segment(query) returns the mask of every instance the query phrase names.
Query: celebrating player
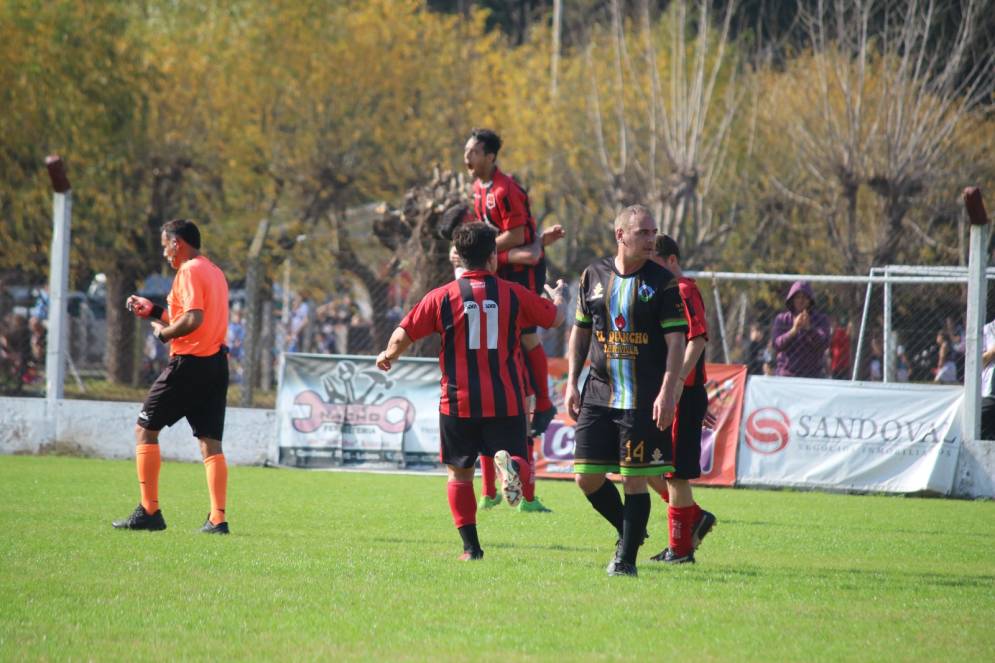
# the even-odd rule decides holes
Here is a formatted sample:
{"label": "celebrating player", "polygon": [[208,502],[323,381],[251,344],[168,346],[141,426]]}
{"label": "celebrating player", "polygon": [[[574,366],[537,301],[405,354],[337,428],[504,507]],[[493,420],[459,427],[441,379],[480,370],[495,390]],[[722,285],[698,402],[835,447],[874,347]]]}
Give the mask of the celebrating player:
{"label": "celebrating player", "polygon": [[708,409],[704,352],[707,341],[707,324],[703,300],[694,280],[684,277],[680,264],[680,252],[677,243],[666,234],[656,238],[656,261],[670,271],[677,278],[689,328],[681,372],[683,386],[672,431],[674,471],[664,476],[650,477],[650,484],[668,504],[669,547],[650,559],[670,563],[694,563],[694,552],[717,521],[713,514],[700,508],[694,500],[689,480],[701,476],[700,460],[702,425]]}
{"label": "celebrating player", "polygon": [[[500,171],[495,160],[503,143],[496,133],[487,129],[474,129],[465,146],[464,159],[466,167],[475,178],[473,189],[474,215],[477,221],[488,223],[497,229],[498,273],[501,278],[518,283],[537,293],[542,293],[545,282],[545,258],[541,249],[543,242],[549,243],[563,236],[562,228],[558,226],[556,235],[540,243],[534,264],[515,263],[509,259],[509,251],[517,247],[536,245],[536,225],[531,213],[527,194],[514,179]],[[522,330],[522,347],[536,394],[536,405],[529,432],[531,436],[541,435],[555,416],[556,410],[549,396],[547,359],[535,327]]]}
{"label": "celebrating player", "polygon": [[200,445],[206,471],[211,507],[206,521],[200,531],[212,534],[229,534],[226,516],[227,467],[222,445],[229,372],[224,343],[228,324],[228,285],[222,270],[200,253],[200,231],[191,220],[176,219],[163,224],[161,238],[164,258],[177,273],[167,299],[168,311],[144,298],[132,294],[125,304],[137,317],[150,319],[155,337],[161,342],[170,344],[170,361],[151,387],[138,418],[136,429],[136,463],[142,501],[128,518],[112,522],[115,528],[139,530],[164,530],[166,526],[158,500],[158,483],[161,461],[158,439],[160,430],[186,417]]}
{"label": "celebrating player", "polygon": [[[676,279],[669,271],[652,261],[657,227],[648,209],[637,205],[623,209],[614,221],[617,255],[594,262],[582,272],[575,324],[570,335],[568,355],[569,369],[565,406],[576,421],[574,466],[577,484],[595,509],[618,531],[615,556],[608,566],[608,575],[637,575],[636,556],[644,538],[650,510],[647,479],[673,470],[671,431],[680,385],[680,370],[684,354],[687,325]],[[578,390],[578,379],[590,349],[591,368],[582,396]],[[605,478],[607,473],[621,473],[625,497],[624,506],[613,483]]]}
{"label": "celebrating player", "polygon": [[490,453],[503,468],[502,487],[506,501],[514,507],[530,483],[530,465],[525,458],[527,425],[523,381],[517,356],[522,329],[536,325],[553,328],[564,320],[565,287],[561,280],[555,288],[546,288],[552,302],[517,284],[498,279],[493,273],[497,266],[496,232],[484,223],[474,222],[457,227],[452,237],[465,272],[457,279],[428,293],[405,317],[391,335],[386,349],[376,358],[379,369],[389,371],[394,361],[415,341],[434,332],[443,336],[439,360],[442,373],[440,407],[441,459],[448,466],[448,499],[453,519],[463,541],[461,560],[475,560],[483,557],[476,527],[477,506],[473,485],[473,469],[478,453]]}

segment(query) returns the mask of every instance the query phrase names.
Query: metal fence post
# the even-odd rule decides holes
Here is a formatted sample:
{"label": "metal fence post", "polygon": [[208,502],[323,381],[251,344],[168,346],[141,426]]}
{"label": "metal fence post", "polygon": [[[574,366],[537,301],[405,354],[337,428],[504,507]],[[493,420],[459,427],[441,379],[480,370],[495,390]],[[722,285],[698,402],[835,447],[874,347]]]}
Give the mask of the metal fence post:
{"label": "metal fence post", "polygon": [[57,154],[46,157],[46,165],[54,191],[53,200],[53,230],[50,261],[49,301],[46,361],[46,398],[50,405],[63,398],[64,390],[63,384],[66,361],[66,347],[68,338],[66,326],[72,196],[71,188],[62,159]]}

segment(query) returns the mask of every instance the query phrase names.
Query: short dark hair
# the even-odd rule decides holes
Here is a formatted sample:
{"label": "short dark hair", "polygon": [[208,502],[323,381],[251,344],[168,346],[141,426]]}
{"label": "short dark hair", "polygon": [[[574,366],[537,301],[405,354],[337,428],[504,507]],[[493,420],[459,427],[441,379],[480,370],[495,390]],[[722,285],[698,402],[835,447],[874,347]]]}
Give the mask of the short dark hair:
{"label": "short dark hair", "polygon": [[664,259],[674,256],[678,260],[680,260],[680,253],[678,245],[674,239],[664,233],[663,235],[657,236],[655,243],[655,250],[658,256]]}
{"label": "short dark hair", "polygon": [[168,235],[180,238],[195,249],[199,250],[201,245],[201,239],[199,230],[194,222],[186,219],[174,219],[165,223],[161,228],[162,232]]}
{"label": "short dark hair", "polygon": [[471,132],[471,138],[481,143],[485,154],[492,154],[497,155],[501,148],[503,143],[499,135],[490,129],[478,128],[474,128]]}
{"label": "short dark hair", "polygon": [[468,269],[480,269],[486,267],[488,259],[496,251],[496,238],[497,234],[495,229],[483,222],[472,222],[458,226],[453,233],[453,242],[464,266]]}

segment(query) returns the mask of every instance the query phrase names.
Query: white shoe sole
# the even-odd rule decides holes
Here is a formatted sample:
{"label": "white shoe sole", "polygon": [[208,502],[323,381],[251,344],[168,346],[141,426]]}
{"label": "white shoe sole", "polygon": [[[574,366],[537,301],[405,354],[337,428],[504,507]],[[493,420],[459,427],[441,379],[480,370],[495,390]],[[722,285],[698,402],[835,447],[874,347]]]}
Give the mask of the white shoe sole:
{"label": "white shoe sole", "polygon": [[522,498],[523,493],[521,480],[518,473],[514,467],[509,452],[502,450],[496,453],[494,457],[494,464],[501,477],[502,492],[507,503],[512,507],[517,507]]}

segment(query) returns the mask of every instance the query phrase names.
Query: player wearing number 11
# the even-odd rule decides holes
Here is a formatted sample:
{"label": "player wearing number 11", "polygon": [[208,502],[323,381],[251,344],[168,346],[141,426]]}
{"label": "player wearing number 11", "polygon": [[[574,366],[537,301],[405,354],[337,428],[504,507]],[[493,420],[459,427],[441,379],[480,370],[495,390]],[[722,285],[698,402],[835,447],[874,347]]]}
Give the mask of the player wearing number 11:
{"label": "player wearing number 11", "polygon": [[561,280],[555,288],[545,287],[552,302],[520,285],[500,279],[493,273],[497,266],[496,231],[485,223],[474,222],[457,226],[452,239],[465,270],[459,278],[428,293],[405,317],[394,331],[385,350],[377,357],[377,366],[384,371],[415,341],[436,332],[442,337],[439,361],[442,374],[440,406],[441,459],[448,469],[448,499],[453,519],[463,541],[463,560],[480,559],[483,555],[476,531],[476,499],[473,486],[474,465],[479,454],[507,453],[511,456],[503,481],[506,500],[513,505],[521,498],[522,484],[529,481],[526,441],[527,425],[523,376],[518,358],[522,329],[537,325],[548,328],[560,325],[565,317],[565,286]]}

